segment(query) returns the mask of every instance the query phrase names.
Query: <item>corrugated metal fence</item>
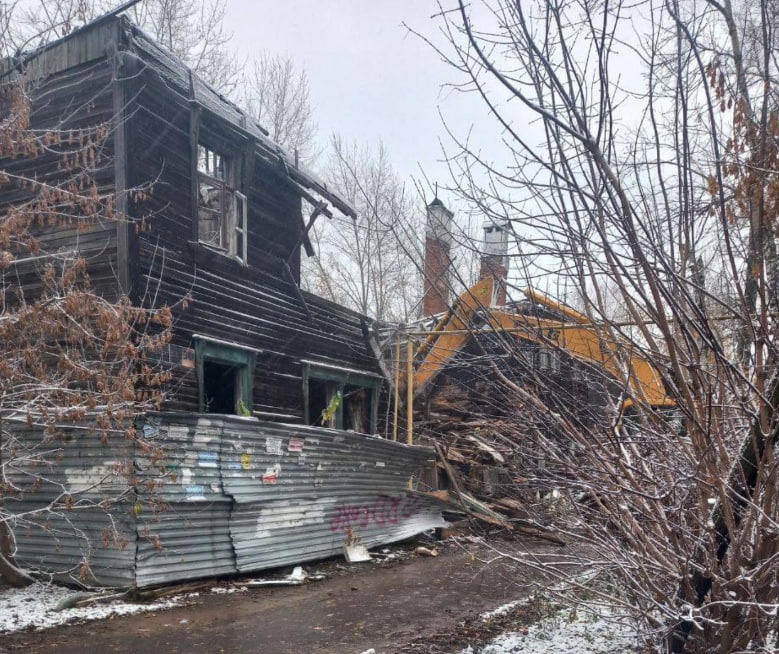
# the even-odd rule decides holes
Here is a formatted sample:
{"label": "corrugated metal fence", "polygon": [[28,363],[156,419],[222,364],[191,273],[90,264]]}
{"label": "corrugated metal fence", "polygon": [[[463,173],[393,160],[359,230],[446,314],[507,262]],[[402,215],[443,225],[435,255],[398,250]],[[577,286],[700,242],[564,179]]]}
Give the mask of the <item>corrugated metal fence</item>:
{"label": "corrugated metal fence", "polygon": [[17,558],[21,563],[97,585],[148,586],[174,581],[257,570],[323,558],[340,553],[346,536],[353,535],[368,547],[400,540],[444,524],[437,501],[408,490],[410,479],[432,459],[432,451],[350,432],[262,422],[249,418],[168,413],[147,416],[138,426],[139,440],[128,439],[123,431],[96,434],[83,427],[69,426],[47,440],[39,430],[22,423],[13,424],[3,448],[9,480],[17,490],[6,497],[6,508],[16,515]]}

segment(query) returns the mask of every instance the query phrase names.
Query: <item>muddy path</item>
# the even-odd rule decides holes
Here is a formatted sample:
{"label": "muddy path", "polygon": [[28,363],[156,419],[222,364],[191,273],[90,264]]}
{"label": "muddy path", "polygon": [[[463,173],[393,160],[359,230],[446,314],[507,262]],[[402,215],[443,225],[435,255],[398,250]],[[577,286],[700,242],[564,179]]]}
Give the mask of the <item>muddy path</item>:
{"label": "muddy path", "polygon": [[[358,654],[373,647],[377,653],[442,651],[424,647],[426,639],[457,632],[457,626],[483,612],[528,595],[539,576],[526,567],[504,559],[496,559],[490,548],[481,543],[448,541],[438,545],[440,557],[409,554],[407,558],[380,565],[370,563],[350,566],[337,562],[309,566],[309,570],[328,569],[328,579],[300,586],[251,589],[241,593],[219,594],[206,591],[194,598],[191,605],[154,613],[147,613],[33,632],[0,636],[0,648],[12,652],[56,652],[64,654],[142,653],[146,654],[236,652],[276,654],[295,653]],[[560,547],[536,541],[501,542],[501,549],[513,549],[521,557],[555,558],[561,554]]]}

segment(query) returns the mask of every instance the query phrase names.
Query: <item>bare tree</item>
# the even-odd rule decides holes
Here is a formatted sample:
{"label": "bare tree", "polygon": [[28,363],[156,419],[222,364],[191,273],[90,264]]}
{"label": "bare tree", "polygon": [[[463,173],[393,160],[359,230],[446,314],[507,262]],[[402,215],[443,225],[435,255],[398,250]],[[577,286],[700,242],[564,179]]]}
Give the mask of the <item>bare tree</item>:
{"label": "bare tree", "polygon": [[263,52],[254,63],[244,85],[245,93],[244,103],[249,111],[268,132],[274,141],[293,152],[299,160],[310,164],[316,157],[316,142],[317,128],[313,115],[306,72],[302,69],[298,70],[290,58]]}
{"label": "bare tree", "polygon": [[[107,508],[121,497],[109,497],[101,490],[118,476],[127,480],[127,493],[131,492],[132,462],[117,460],[115,468],[86,488],[55,488],[45,474],[63,452],[59,439],[62,425],[79,424],[83,431],[142,446],[142,437],[135,433],[132,420],[141,411],[159,407],[161,385],[168,379],[155,354],[170,340],[171,312],[165,307],[143,308],[118,292],[118,282],[98,287],[91,282],[93,267],[80,241],[96,243],[101,250],[113,229],[128,218],[120,214],[111,187],[105,184],[105,173],[112,165],[106,145],[112,136],[111,124],[85,120],[78,128],[59,119],[47,128],[33,127],[31,120],[36,108],[28,93],[29,84],[6,73],[0,91],[0,282],[0,574],[9,583],[23,583],[30,575],[14,563],[15,534],[30,524],[43,524],[54,515],[66,520],[87,506]],[[9,502],[37,497],[45,489],[46,493],[33,511],[21,512],[9,509]],[[44,439],[21,440],[10,424],[34,426]],[[68,107],[73,121],[90,114],[88,105]]]}
{"label": "bare tree", "polygon": [[[613,580],[606,594],[625,605],[665,650],[677,652],[764,651],[776,629],[777,507],[775,454],[779,389],[776,342],[777,273],[775,249],[779,119],[773,93],[776,68],[771,2],[749,3],[750,22],[737,15],[730,1],[612,3],[488,0],[441,9],[440,20],[447,44],[438,48],[488,106],[505,145],[487,161],[469,141],[458,142],[450,160],[460,193],[497,218],[510,217],[521,256],[513,270],[557,276],[582,299],[580,309],[623,371],[608,383],[619,390],[597,420],[582,422],[563,393],[545,393],[496,373],[496,382],[512,392],[521,408],[511,437],[544,454],[546,475],[568,494],[598,555],[588,562],[601,577]],[[669,420],[632,384],[631,352],[637,349],[660,370],[680,420]],[[611,320],[614,297],[621,308],[623,321]],[[760,26],[748,32],[750,56],[744,53],[745,25]],[[627,322],[634,338],[625,339]]]}
{"label": "bare tree", "polygon": [[304,277],[308,286],[322,295],[343,303],[379,320],[402,321],[415,316],[421,291],[421,216],[391,165],[388,152],[382,143],[374,153],[368,148],[346,143],[339,136],[333,136],[331,142],[331,158],[327,179],[357,208],[358,218],[354,221],[340,220],[336,223],[320,224],[318,233],[319,257],[309,261]]}

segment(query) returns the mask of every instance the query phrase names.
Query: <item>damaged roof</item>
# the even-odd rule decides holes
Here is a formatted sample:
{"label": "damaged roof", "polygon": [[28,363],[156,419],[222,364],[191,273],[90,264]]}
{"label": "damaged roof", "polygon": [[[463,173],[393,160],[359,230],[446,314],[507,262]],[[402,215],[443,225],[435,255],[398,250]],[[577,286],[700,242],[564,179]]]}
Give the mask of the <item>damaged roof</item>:
{"label": "damaged roof", "polygon": [[[0,77],[22,70],[33,79],[42,78],[97,59],[115,60],[115,66],[122,66],[132,58],[153,74],[172,92],[180,96],[183,101],[199,107],[228,124],[237,132],[253,140],[257,156],[282,170],[301,192],[302,197],[315,204],[318,200],[310,195],[309,191],[323,199],[344,215],[356,217],[356,212],[349,202],[298,161],[294,155],[270,138],[267,131],[253,118],[233,102],[213,89],[179,59],[126,17],[116,15],[124,6],[59,39],[30,52],[18,54],[0,62]],[[322,212],[331,215],[326,209]]]}

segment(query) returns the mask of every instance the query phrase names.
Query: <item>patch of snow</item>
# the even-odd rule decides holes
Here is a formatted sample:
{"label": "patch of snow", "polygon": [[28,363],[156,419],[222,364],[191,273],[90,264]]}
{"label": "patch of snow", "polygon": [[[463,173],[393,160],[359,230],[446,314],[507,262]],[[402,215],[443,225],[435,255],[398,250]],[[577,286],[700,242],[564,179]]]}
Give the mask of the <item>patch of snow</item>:
{"label": "patch of snow", "polygon": [[231,594],[239,592],[247,592],[247,587],[232,587],[216,586],[211,589],[211,594]]}
{"label": "patch of snow", "polygon": [[498,607],[490,611],[481,614],[479,619],[486,621],[505,615],[516,608],[528,602],[528,600],[516,600]]}
{"label": "patch of snow", "polygon": [[160,610],[185,605],[191,602],[185,595],[149,603],[135,603],[123,601],[112,601],[108,603],[55,611],[56,604],[75,594],[73,590],[59,586],[40,583],[36,583],[21,589],[8,589],[0,591],[0,633],[7,633],[29,629],[41,630],[70,623],[102,619],[116,615],[123,615]]}
{"label": "patch of snow", "polygon": [[625,618],[613,613],[599,617],[584,613],[572,615],[570,610],[563,610],[553,616],[528,627],[526,633],[513,632],[500,635],[490,643],[477,649],[468,646],[461,654],[552,654],[623,654],[640,651],[636,632]]}

